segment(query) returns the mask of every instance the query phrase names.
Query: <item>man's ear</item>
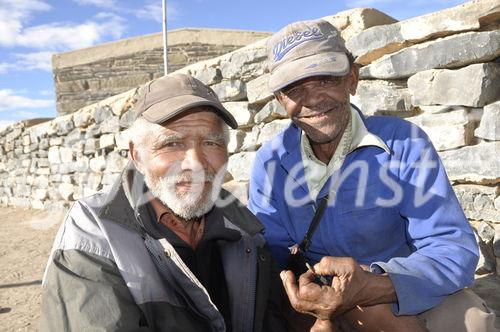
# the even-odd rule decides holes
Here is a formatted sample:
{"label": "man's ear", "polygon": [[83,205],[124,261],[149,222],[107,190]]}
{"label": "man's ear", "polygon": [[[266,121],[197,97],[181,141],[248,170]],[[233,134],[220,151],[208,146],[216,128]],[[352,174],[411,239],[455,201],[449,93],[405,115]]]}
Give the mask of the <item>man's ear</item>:
{"label": "man's ear", "polygon": [[349,75],[349,80],[348,91],[353,97],[356,93],[357,87],[359,80],[359,65],[353,63],[350,70]]}
{"label": "man's ear", "polygon": [[129,141],[129,149],[130,157],[135,167],[141,174],[145,174],[144,172],[144,168],[141,161],[140,151],[137,149],[132,141]]}

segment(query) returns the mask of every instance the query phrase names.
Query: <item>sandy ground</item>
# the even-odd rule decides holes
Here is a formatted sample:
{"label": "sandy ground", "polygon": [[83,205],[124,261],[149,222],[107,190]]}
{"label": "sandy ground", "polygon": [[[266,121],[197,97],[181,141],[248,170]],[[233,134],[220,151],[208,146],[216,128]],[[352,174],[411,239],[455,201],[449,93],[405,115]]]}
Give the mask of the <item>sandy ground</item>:
{"label": "sandy ground", "polygon": [[[52,212],[33,210],[25,210],[17,208],[0,208],[0,331],[37,331],[40,314],[41,294],[41,282],[44,270],[57,229],[64,216],[62,212]],[[489,306],[500,316],[500,277],[495,275],[486,275],[476,279],[474,290],[484,298]],[[497,324],[500,324],[500,319],[497,319]]]}

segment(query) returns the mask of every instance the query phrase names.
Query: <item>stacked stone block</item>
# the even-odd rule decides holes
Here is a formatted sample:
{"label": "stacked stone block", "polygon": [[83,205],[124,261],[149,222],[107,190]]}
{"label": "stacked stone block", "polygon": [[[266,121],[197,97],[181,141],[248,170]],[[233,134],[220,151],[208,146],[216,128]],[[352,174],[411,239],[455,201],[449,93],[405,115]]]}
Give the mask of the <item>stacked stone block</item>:
{"label": "stacked stone block", "polygon": [[[360,62],[362,76],[356,96],[352,100],[366,115],[399,116],[417,124],[427,133],[441,157],[458,198],[477,234],[482,254],[478,273],[500,272],[500,77],[499,65],[500,45],[498,41],[500,10],[494,0],[469,1],[457,7],[396,23],[387,22],[387,18],[371,11],[359,9],[329,18],[332,22],[354,22],[340,27],[344,31],[354,31],[347,43]],[[137,88],[81,109],[74,113],[34,126],[22,122],[5,128],[0,134],[0,188],[2,204],[45,208],[55,205],[67,205],[79,198],[108,188],[127,162],[128,139],[127,130],[133,118],[132,110],[137,96]],[[226,187],[236,193],[245,203],[251,166],[257,149],[289,124],[286,113],[267,89],[265,39],[236,51],[182,68],[179,72],[188,73],[209,85],[217,92],[226,108],[236,117],[239,127],[230,132],[228,173]],[[350,15],[364,18],[365,22],[353,19]],[[372,17],[381,17],[378,26]]]}

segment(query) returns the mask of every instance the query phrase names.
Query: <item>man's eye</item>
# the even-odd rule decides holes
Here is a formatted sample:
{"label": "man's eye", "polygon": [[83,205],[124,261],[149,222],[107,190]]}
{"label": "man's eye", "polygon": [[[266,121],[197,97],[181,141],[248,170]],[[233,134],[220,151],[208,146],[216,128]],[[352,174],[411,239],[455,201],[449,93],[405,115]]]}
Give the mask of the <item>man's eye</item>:
{"label": "man's eye", "polygon": [[292,99],[300,96],[301,94],[302,93],[300,88],[293,88],[288,90],[287,90],[283,92],[286,96]]}
{"label": "man's eye", "polygon": [[215,141],[211,140],[210,141],[206,141],[203,143],[207,146],[221,146],[222,144],[223,143],[219,141]]}

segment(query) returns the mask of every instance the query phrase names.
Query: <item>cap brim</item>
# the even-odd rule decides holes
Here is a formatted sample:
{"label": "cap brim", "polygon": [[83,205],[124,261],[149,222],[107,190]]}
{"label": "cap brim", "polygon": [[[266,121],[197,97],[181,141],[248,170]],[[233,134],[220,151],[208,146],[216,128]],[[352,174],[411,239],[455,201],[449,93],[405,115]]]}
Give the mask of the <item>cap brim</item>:
{"label": "cap brim", "polygon": [[325,53],[304,57],[290,62],[284,63],[274,69],[271,74],[269,80],[269,87],[273,93],[278,91],[287,86],[299,80],[313,76],[321,76],[325,75],[332,76],[342,76],[347,74],[350,69],[349,61],[345,53],[339,52],[332,52],[330,53]]}
{"label": "cap brim", "polygon": [[153,105],[141,114],[149,122],[160,124],[165,122],[195,107],[202,106],[209,106],[213,107],[215,113],[219,115],[231,128],[235,129],[239,126],[234,118],[221,104],[204,98],[199,96],[191,95],[182,95],[161,101]]}

